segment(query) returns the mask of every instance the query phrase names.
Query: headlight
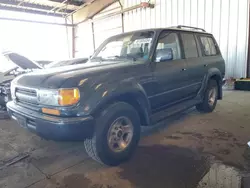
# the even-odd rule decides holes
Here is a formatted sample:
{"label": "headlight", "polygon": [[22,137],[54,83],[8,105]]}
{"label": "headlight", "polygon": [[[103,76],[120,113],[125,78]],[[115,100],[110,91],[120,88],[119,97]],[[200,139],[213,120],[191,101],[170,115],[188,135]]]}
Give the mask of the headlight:
{"label": "headlight", "polygon": [[58,106],[59,104],[58,105],[59,92],[56,90],[38,90],[38,100],[39,104],[54,106]]}
{"label": "headlight", "polygon": [[15,87],[14,83],[11,83],[11,97],[14,101],[15,97]]}
{"label": "headlight", "polygon": [[76,88],[71,88],[73,89],[68,89],[50,90],[39,90],[38,93],[38,102],[41,104],[52,106],[66,106],[73,105],[79,102],[80,98],[80,93],[78,89]]}

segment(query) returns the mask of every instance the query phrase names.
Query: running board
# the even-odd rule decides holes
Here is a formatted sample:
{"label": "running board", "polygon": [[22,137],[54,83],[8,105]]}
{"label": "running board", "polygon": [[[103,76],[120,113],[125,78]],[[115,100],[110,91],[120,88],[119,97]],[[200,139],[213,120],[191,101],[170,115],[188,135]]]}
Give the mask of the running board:
{"label": "running board", "polygon": [[153,125],[167,118],[168,117],[180,112],[188,109],[196,105],[197,104],[201,103],[201,99],[200,99],[194,98],[196,99],[193,99],[183,102],[180,103],[167,108],[161,111],[155,113],[150,117],[151,123],[151,125]]}

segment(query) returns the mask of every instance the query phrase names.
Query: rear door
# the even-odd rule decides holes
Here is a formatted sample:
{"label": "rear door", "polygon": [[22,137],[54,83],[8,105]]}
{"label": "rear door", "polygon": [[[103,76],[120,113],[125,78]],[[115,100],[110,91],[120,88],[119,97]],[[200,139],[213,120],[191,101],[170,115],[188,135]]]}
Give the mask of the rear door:
{"label": "rear door", "polygon": [[200,44],[203,57],[202,62],[202,64],[206,72],[207,72],[209,68],[215,67],[214,64],[215,64],[219,61],[223,61],[223,58],[221,57],[219,49],[212,35],[203,35],[201,34],[197,36],[198,40]]}
{"label": "rear door", "polygon": [[184,53],[185,59],[187,65],[187,69],[186,71],[188,75],[188,79],[185,82],[186,87],[184,92],[189,96],[191,97],[195,97],[201,87],[204,76],[206,71],[205,72],[204,66],[202,63],[202,57],[201,50],[200,50],[197,38],[194,33],[188,32],[182,32],[181,35],[181,39]]}
{"label": "rear door", "polygon": [[[157,46],[155,52],[155,58],[154,65],[155,65],[153,73],[155,80],[155,85],[156,95],[150,97],[151,106],[155,109],[163,107],[166,107],[183,99],[187,95],[183,92],[185,89],[185,80],[187,79],[186,68],[186,61],[182,58],[182,54],[180,46],[179,33],[170,31],[164,31],[159,35]],[[161,60],[157,60],[156,55],[158,51],[165,51],[172,51],[172,59]]]}

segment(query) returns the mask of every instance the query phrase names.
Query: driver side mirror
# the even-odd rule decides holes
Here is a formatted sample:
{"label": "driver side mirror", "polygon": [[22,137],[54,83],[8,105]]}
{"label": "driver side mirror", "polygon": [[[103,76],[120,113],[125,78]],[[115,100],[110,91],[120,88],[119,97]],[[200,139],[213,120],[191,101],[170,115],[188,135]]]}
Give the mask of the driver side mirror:
{"label": "driver side mirror", "polygon": [[169,61],[173,60],[173,52],[172,48],[166,48],[164,49],[156,50],[156,55],[155,62],[160,62]]}

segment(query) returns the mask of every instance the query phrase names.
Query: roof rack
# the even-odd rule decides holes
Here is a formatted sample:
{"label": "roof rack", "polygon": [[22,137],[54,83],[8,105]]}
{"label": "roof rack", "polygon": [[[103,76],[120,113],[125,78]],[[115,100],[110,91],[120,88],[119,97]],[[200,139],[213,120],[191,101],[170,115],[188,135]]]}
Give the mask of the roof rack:
{"label": "roof rack", "polygon": [[205,32],[207,31],[201,28],[194,27],[181,25],[178,25],[177,28],[182,29],[182,28],[186,28],[190,29],[199,30]]}

